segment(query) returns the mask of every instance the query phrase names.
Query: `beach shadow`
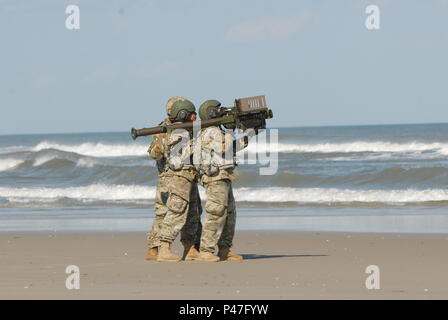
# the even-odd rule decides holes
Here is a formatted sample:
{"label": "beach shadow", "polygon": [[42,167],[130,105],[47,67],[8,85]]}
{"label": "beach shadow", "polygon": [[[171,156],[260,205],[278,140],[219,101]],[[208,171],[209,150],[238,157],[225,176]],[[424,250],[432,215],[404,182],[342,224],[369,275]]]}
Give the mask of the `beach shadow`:
{"label": "beach shadow", "polygon": [[303,257],[325,257],[329,255],[322,255],[324,254],[318,255],[307,254],[297,255],[269,255],[249,254],[242,254],[244,260],[259,259],[264,259],[283,258]]}

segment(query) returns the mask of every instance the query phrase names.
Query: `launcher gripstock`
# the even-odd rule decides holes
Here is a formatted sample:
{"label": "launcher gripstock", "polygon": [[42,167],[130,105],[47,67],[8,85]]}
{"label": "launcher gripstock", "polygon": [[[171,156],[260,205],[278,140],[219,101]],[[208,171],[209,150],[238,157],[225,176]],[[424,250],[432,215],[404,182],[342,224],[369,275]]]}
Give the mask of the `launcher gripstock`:
{"label": "launcher gripstock", "polygon": [[[195,125],[199,122],[201,128],[204,128],[212,126],[222,125],[228,129],[233,129],[238,128],[242,130],[253,129],[258,133],[258,130],[266,128],[266,119],[270,119],[273,118],[273,113],[271,109],[268,109],[264,95],[258,96],[237,99],[235,101],[235,106],[225,109],[224,114],[222,117],[199,121],[198,120]],[[165,125],[149,128],[136,129],[134,128],[131,129],[131,135],[134,140],[138,137],[143,136],[155,135],[156,134],[171,132],[177,129],[182,129],[193,130],[193,122],[183,122],[181,123],[175,123],[171,125]]]}

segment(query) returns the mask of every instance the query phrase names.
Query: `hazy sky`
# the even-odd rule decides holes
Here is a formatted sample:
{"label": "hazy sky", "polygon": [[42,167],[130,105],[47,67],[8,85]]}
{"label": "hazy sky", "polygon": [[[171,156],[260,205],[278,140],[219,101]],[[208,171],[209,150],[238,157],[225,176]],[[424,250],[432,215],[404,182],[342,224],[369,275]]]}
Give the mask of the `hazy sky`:
{"label": "hazy sky", "polygon": [[[270,126],[296,126],[438,122],[448,122],[448,0],[370,0],[285,1],[239,0],[218,1],[204,0],[166,1],[58,0],[0,0],[0,134],[101,131],[127,131],[132,126],[139,127],[156,125],[164,116],[164,104],[170,96],[183,95],[199,106],[205,99],[215,98],[230,106],[234,98],[264,94],[275,115]],[[371,3],[380,7],[380,30],[370,31],[365,27],[366,7]],[[67,30],[65,9],[71,3],[80,7],[80,30]]]}

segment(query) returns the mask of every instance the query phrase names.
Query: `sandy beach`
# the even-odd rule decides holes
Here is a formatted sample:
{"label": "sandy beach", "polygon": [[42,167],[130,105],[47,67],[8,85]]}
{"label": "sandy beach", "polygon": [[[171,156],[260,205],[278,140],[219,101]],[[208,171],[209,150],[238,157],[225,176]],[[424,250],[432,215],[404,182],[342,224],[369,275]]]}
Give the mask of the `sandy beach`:
{"label": "sandy beach", "polygon": [[[236,237],[235,251],[245,256],[245,262],[200,263],[196,262],[162,263],[145,261],[145,233],[24,233],[12,232],[0,234],[0,299],[448,299],[448,249],[448,234],[399,234],[239,232]],[[69,265],[78,265],[81,274],[79,290],[67,290],[65,268]],[[380,289],[366,289],[365,282],[369,275],[364,272],[369,265],[377,265],[380,269]],[[182,251],[178,242],[174,245],[178,254]]]}

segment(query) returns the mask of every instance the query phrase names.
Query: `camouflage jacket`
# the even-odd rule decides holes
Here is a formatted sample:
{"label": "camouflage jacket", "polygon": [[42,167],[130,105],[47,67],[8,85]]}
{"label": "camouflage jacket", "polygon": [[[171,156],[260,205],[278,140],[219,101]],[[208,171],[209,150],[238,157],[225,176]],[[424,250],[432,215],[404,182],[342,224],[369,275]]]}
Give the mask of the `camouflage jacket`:
{"label": "camouflage jacket", "polygon": [[[167,133],[162,133],[153,136],[153,139],[148,149],[148,152],[151,158],[153,158],[156,162],[157,167],[160,174],[164,173],[166,169],[166,162],[165,151],[167,143],[166,138],[167,140]],[[167,125],[172,124],[171,119],[167,118],[159,124],[159,126],[165,124]]]}
{"label": "camouflage jacket", "polygon": [[173,175],[182,176],[191,181],[195,181],[197,177],[197,171],[193,164],[193,157],[195,140],[190,132],[186,130],[176,130],[166,135],[167,136],[166,140],[165,157],[167,161],[166,170],[166,175]]}
{"label": "camouflage jacket", "polygon": [[224,132],[222,129],[216,126],[212,126],[201,130],[198,141],[200,145],[200,160],[197,166],[199,172],[203,183],[225,179],[234,179],[233,171],[236,166],[236,151],[244,149],[247,145],[247,139],[240,139],[234,140],[233,134]]}

